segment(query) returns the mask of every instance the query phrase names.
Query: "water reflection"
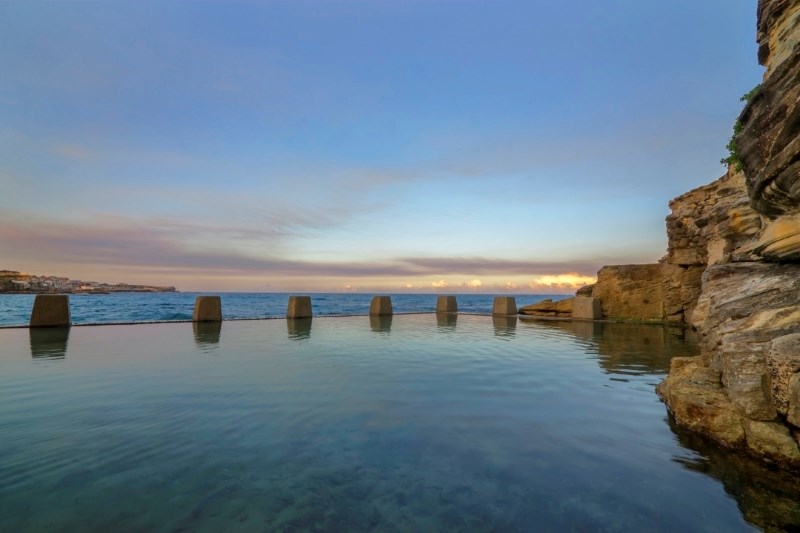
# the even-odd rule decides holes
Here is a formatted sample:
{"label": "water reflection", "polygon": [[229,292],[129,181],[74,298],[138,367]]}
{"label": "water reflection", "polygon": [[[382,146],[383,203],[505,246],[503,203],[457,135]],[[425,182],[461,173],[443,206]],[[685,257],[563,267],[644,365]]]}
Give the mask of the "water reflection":
{"label": "water reflection", "polygon": [[64,359],[66,355],[70,328],[29,328],[31,357],[35,359]]}
{"label": "water reflection", "polygon": [[194,339],[197,346],[202,349],[207,349],[216,348],[219,343],[222,324],[222,322],[193,322],[193,327]]}
{"label": "water reflection", "polygon": [[457,324],[458,315],[456,313],[436,312],[437,327],[443,330],[454,330]]}
{"label": "water reflection", "polygon": [[557,330],[571,335],[585,345],[588,352],[597,355],[599,365],[610,373],[631,375],[650,374],[666,374],[669,369],[670,360],[675,356],[693,356],[699,354],[699,348],[695,338],[690,331],[683,328],[653,324],[608,323],[581,321],[547,321],[522,319],[526,326]]}
{"label": "water reflection", "polygon": [[308,339],[310,337],[312,322],[312,318],[286,318],[288,338],[294,340]]}
{"label": "water reflection", "polygon": [[677,456],[672,459],[688,470],[696,471],[720,480],[726,492],[734,497],[745,519],[752,524],[766,531],[800,531],[800,525],[800,480],[788,473],[772,469],[747,457],[728,451],[696,434],[687,431],[677,426],[670,417],[669,425],[682,446],[696,452],[696,456]]}
{"label": "water reflection", "polygon": [[493,316],[492,318],[495,336],[502,337],[514,337],[517,324],[517,316]]}
{"label": "water reflection", "polygon": [[377,332],[385,333],[389,333],[391,328],[393,315],[380,316],[370,315],[370,327],[372,331]]}

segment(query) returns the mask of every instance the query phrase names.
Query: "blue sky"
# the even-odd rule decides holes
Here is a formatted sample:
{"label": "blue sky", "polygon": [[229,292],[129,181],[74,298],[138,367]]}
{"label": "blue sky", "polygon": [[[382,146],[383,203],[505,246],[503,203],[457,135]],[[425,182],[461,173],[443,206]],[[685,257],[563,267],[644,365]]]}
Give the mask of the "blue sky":
{"label": "blue sky", "polygon": [[719,161],[741,105],[738,98],[760,81],[755,41],[755,0],[649,1],[641,0],[485,1],[392,2],[1,2],[0,9],[0,251],[4,268],[102,281],[171,284],[184,290],[568,292],[592,279],[601,265],[657,261],[666,251],[664,220],[669,199],[723,174]]}

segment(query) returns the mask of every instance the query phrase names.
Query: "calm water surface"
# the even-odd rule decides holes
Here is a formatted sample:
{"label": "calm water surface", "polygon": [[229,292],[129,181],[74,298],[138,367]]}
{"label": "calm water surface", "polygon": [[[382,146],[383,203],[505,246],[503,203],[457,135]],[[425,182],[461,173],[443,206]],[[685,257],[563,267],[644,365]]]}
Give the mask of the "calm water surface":
{"label": "calm water surface", "polygon": [[74,328],[70,331],[10,329],[0,331],[0,531],[223,531],[430,531],[434,530],[505,531],[737,531],[799,524],[796,482],[673,430],[654,391],[673,355],[695,353],[678,330],[652,326],[527,321],[476,316],[405,315],[377,321],[364,317],[232,322],[202,327],[188,323]]}

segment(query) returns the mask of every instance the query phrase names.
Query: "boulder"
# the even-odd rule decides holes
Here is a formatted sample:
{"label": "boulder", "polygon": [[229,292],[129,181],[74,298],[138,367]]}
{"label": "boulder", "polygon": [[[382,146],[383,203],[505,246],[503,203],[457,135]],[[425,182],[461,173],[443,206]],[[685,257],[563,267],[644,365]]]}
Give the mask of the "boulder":
{"label": "boulder", "polygon": [[553,301],[552,299],[546,299],[540,302],[523,307],[519,309],[519,314],[534,316],[563,317],[572,317],[574,298],[565,298],[565,299]]}
{"label": "boulder", "polygon": [[672,358],[669,376],[657,388],[657,392],[678,424],[693,431],[701,433],[729,448],[741,448],[745,443],[744,418],[734,406],[723,389],[720,380],[719,372],[713,369],[706,357],[699,356]]}

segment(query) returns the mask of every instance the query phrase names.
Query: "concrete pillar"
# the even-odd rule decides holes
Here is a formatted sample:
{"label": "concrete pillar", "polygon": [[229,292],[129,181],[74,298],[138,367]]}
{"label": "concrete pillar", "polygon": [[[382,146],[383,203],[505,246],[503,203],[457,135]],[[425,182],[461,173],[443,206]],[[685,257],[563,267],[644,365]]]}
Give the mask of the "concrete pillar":
{"label": "concrete pillar", "polygon": [[197,296],[195,303],[193,317],[193,322],[222,322],[221,299],[219,296]]}
{"label": "concrete pillar", "polygon": [[71,319],[69,305],[69,295],[62,295],[41,294],[36,296],[33,307],[29,325],[31,327],[71,327]]}
{"label": "concrete pillar", "polygon": [[372,299],[369,312],[370,316],[389,316],[393,314],[392,305],[390,296],[376,296]]}
{"label": "concrete pillar", "polygon": [[458,313],[457,300],[455,296],[446,296],[442,295],[437,297],[437,302],[436,313]]}
{"label": "concrete pillar", "polygon": [[290,296],[289,298],[287,310],[287,318],[311,318],[312,316],[311,296]]}
{"label": "concrete pillar", "polygon": [[573,303],[573,311],[572,316],[574,319],[589,320],[596,320],[602,318],[601,302],[599,298],[579,296],[575,296]]}
{"label": "concrete pillar", "polygon": [[497,296],[494,300],[492,315],[517,315],[517,309],[516,302],[514,297],[507,297]]}

